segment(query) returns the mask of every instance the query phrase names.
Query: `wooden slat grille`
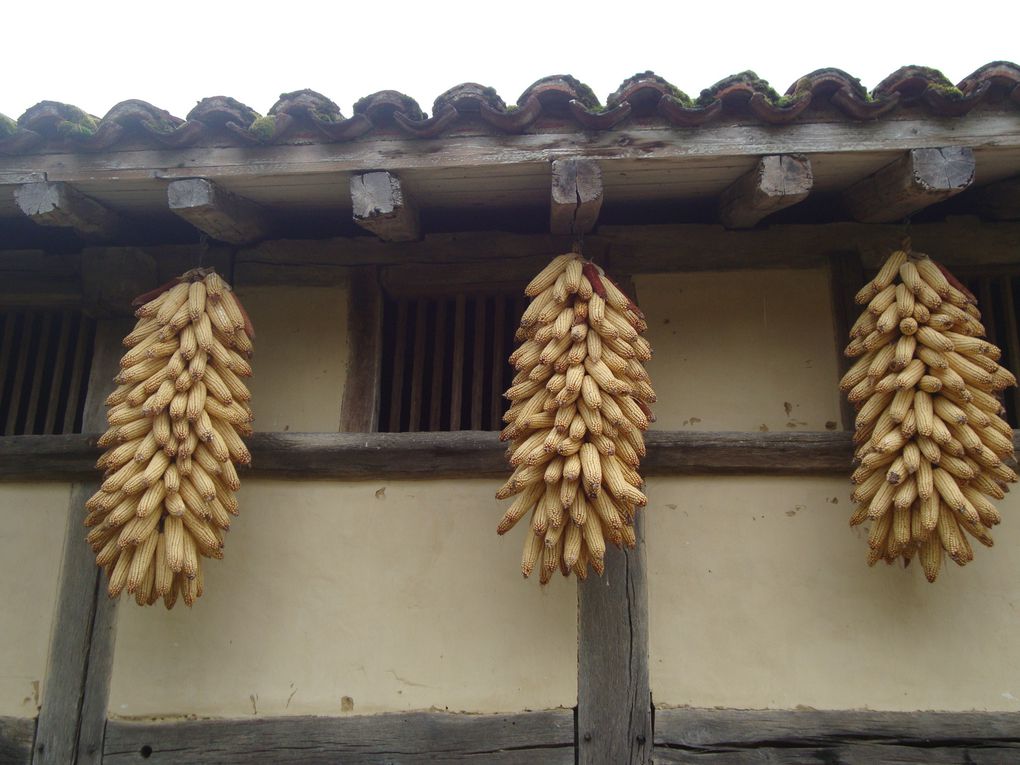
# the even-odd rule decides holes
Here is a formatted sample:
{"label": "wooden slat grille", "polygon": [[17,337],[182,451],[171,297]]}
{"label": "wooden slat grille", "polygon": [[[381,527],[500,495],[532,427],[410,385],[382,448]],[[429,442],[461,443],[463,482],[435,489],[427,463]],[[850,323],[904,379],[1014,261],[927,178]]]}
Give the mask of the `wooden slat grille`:
{"label": "wooden slat grille", "polygon": [[13,310],[0,310],[0,435],[48,435],[81,432],[84,400],[95,335],[95,322],[76,310]]}
{"label": "wooden slat grille", "polygon": [[380,430],[384,432],[447,431],[460,430],[500,430],[505,404],[502,395],[515,373],[505,360],[514,346],[514,332],[526,301],[513,295],[472,293],[440,296],[401,297],[385,300],[383,312],[383,352],[381,377]]}
{"label": "wooden slat grille", "polygon": [[[1016,374],[1020,374],[1020,324],[1018,320],[1017,302],[1020,298],[1020,275],[1008,273],[995,275],[981,274],[968,275],[960,278],[977,298],[988,340],[998,346],[1002,352],[1000,364]],[[1020,389],[1010,388],[1003,392],[1002,397],[1007,410],[1007,421],[1016,429],[1020,412]]]}

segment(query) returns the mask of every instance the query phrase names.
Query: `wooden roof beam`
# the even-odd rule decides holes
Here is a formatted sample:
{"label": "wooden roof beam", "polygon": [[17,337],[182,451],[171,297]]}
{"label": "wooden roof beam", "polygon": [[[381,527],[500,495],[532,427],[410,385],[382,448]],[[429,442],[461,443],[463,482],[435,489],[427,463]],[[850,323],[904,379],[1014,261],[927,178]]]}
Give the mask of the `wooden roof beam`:
{"label": "wooden roof beam", "polygon": [[419,214],[417,207],[407,194],[398,177],[384,170],[351,175],[350,186],[354,222],[387,242],[414,241],[421,238]]}
{"label": "wooden roof beam", "polygon": [[232,244],[251,244],[267,237],[271,228],[267,213],[256,203],[228,191],[207,179],[193,178],[173,181],[167,186],[167,197],[170,210],[213,239]]}
{"label": "wooden roof beam", "polygon": [[53,182],[39,181],[26,183],[15,188],[14,194],[16,202],[23,214],[39,225],[71,229],[84,239],[99,241],[115,241],[125,228],[125,224],[119,215],[103,205],[81,193],[65,182]]}
{"label": "wooden roof beam", "polygon": [[601,167],[595,159],[566,158],[552,161],[550,217],[550,230],[553,235],[581,235],[589,232],[595,227],[604,196]]}
{"label": "wooden roof beam", "polygon": [[899,159],[844,191],[844,200],[852,216],[860,222],[877,223],[897,221],[931,205],[949,198],[963,191],[973,183],[976,163],[970,147],[911,149]]}
{"label": "wooden roof beam", "polygon": [[1020,177],[1016,177],[990,184],[973,192],[977,195],[979,212],[984,216],[993,220],[1020,220]]}
{"label": "wooden roof beam", "polygon": [[803,201],[809,194],[813,185],[813,176],[810,161],[806,156],[795,154],[778,154],[761,157],[753,169],[733,183],[722,193],[719,203],[719,217],[724,226],[731,229],[750,228],[770,214]]}

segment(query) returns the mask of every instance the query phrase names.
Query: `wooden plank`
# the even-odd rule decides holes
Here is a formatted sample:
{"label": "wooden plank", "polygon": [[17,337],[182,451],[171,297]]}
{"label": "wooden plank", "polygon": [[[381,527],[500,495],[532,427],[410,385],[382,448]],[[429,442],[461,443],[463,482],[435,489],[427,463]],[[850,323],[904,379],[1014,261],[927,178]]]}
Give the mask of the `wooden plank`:
{"label": "wooden plank", "polygon": [[506,304],[506,299],[504,295],[497,294],[492,297],[494,313],[493,338],[491,360],[491,373],[490,416],[488,426],[489,430],[500,430],[501,426],[503,410],[503,370],[507,362],[508,353],[504,349],[504,343]]}
{"label": "wooden plank", "polygon": [[[62,433],[71,433],[75,432],[75,422],[77,418],[78,404],[81,394],[83,376],[87,373],[85,369],[87,350],[92,339],[91,337],[92,323],[90,319],[78,313],[74,356],[71,368],[71,375],[66,397]],[[87,431],[89,429],[83,425],[83,430]],[[95,427],[101,427],[101,423]]]}
{"label": "wooden plank", "polygon": [[[117,602],[106,598],[102,572],[96,567],[92,550],[83,542],[81,525],[85,500],[97,489],[96,474],[87,482],[72,486],[60,575],[57,602],[34,750],[33,763],[97,763],[101,761],[112,660]],[[121,339],[134,323],[126,320],[105,320],[98,324],[83,421],[86,430],[97,431],[105,427],[105,397],[112,387],[122,353]]]}
{"label": "wooden plank", "polygon": [[[830,299],[832,304],[835,350],[840,378],[848,370],[852,363],[842,351],[849,342],[849,330],[865,307],[856,304],[854,297],[865,281],[864,271],[859,252],[852,250],[832,253],[829,260],[830,274]],[[856,412],[855,407],[847,401],[846,396],[840,394],[841,425],[844,430],[853,431]]]}
{"label": "wooden plank", "polygon": [[167,199],[170,210],[213,239],[233,244],[249,244],[268,237],[271,226],[268,213],[260,206],[243,197],[228,191],[207,179],[194,178],[172,181],[167,188]]}
{"label": "wooden plank", "polygon": [[[1004,341],[1002,349],[1007,355],[1011,369],[1016,369],[1020,363],[1020,326],[1018,326],[1018,314],[1010,276],[1002,276],[997,279],[999,292],[1003,309]],[[1012,399],[1014,414],[1020,418],[1020,391],[1016,388],[1003,390],[1003,395]]]}
{"label": "wooden plank", "polygon": [[987,185],[973,192],[977,198],[978,209],[981,214],[993,220],[1020,220],[1020,176]]}
{"label": "wooden plank", "polygon": [[812,188],[813,178],[810,161],[806,156],[785,154],[762,157],[754,168],[723,191],[719,200],[719,217],[725,228],[751,228],[770,214],[793,205],[807,198]]}
{"label": "wooden plank", "polygon": [[81,255],[81,275],[83,295],[82,308],[92,317],[101,318],[133,316],[134,308],[132,304],[134,298],[155,288],[160,282],[155,258],[143,248],[117,247],[113,248],[85,248]]}
{"label": "wooden plank", "polygon": [[427,311],[429,300],[420,295],[416,302],[415,328],[411,375],[411,391],[409,413],[409,431],[414,432],[421,429],[423,399],[425,383],[424,378],[424,363],[426,339]]}
{"label": "wooden plank", "polygon": [[971,147],[949,146],[937,148],[913,148],[896,161],[850,187],[844,193],[844,200],[852,216],[859,221],[869,223],[890,222],[904,218],[932,204],[949,198],[965,190],[974,180],[976,164]]}
{"label": "wooden plank", "polygon": [[497,765],[529,765],[540,762],[555,765],[571,765],[574,761],[574,722],[570,709],[505,715],[471,715],[428,712],[341,717],[284,717],[243,720],[210,720],[161,723],[144,723],[110,720],[103,762],[113,765],[146,759],[152,763],[214,763],[226,765],[233,763],[343,763],[347,765],[417,765],[421,763],[493,763]]}
{"label": "wooden plank", "polygon": [[637,547],[632,550],[607,549],[604,574],[578,583],[578,762],[584,765],[610,765],[616,763],[650,763],[652,753],[652,725],[648,667],[648,612],[643,513],[639,513],[636,521]]}
{"label": "wooden plank", "polygon": [[61,399],[61,391],[67,359],[69,340],[72,323],[77,317],[76,313],[66,310],[61,313],[59,320],[59,336],[51,380],[43,432],[47,436],[55,433],[56,419]]}
{"label": "wooden plank", "polygon": [[397,433],[400,429],[400,422],[402,410],[402,404],[407,336],[407,325],[408,303],[407,299],[400,299],[397,306],[396,331],[396,342],[393,352],[393,377],[391,387],[389,431]]}
{"label": "wooden plank", "polygon": [[340,415],[340,432],[374,432],[378,430],[378,423],[381,392],[382,326],[382,295],[378,280],[378,271],[373,267],[364,267],[353,270],[349,284],[347,320],[347,355],[349,360]]}
{"label": "wooden plank", "polygon": [[482,411],[485,356],[484,352],[486,329],[486,309],[484,296],[476,295],[475,300],[475,316],[473,330],[474,335],[471,386],[471,429],[477,431],[482,429]]}
{"label": "wooden plank", "polygon": [[350,187],[354,221],[386,242],[414,241],[420,238],[419,214],[416,205],[403,188],[398,177],[386,171],[379,171],[351,175]]}
{"label": "wooden plank", "polygon": [[58,307],[62,305],[75,305],[80,303],[82,289],[79,271],[80,253],[58,254],[37,250],[9,250],[0,252],[0,307]]}
{"label": "wooden plank", "polygon": [[428,428],[431,432],[440,430],[441,422],[445,360],[447,301],[443,299],[435,300],[436,314],[436,319],[432,357],[432,382],[430,394],[430,407]]}
{"label": "wooden plank", "polygon": [[460,431],[463,389],[463,379],[465,344],[466,296],[461,292],[455,299],[454,334],[454,344],[452,362],[451,387],[450,431]]}
{"label": "wooden plank", "polygon": [[83,238],[91,240],[113,240],[122,235],[125,229],[124,223],[118,214],[79,192],[67,183],[31,182],[15,188],[15,200],[22,213],[38,225],[68,228]]}
{"label": "wooden plank", "polygon": [[[255,459],[247,474],[267,478],[327,478],[357,480],[370,478],[501,477],[508,471],[503,454],[505,447],[493,431],[465,431],[426,433],[257,433],[245,440]],[[750,474],[787,475],[850,475],[852,459],[851,437],[848,432],[746,432],[650,431],[645,435],[648,454],[641,466],[642,475],[727,475]],[[95,477],[94,463],[98,453],[94,445],[99,433],[52,436],[21,436],[0,438],[0,481],[79,480]],[[1020,438],[1013,439],[1020,451]]]}
{"label": "wooden plank", "polygon": [[601,170],[598,161],[592,159],[568,158],[554,160],[551,164],[550,229],[553,235],[577,235],[589,233],[596,224],[604,196]]}
{"label": "wooden plank", "polygon": [[[30,388],[23,430],[25,434],[36,434],[37,430],[35,425],[38,415],[38,409],[43,383],[43,374],[46,364],[53,324],[53,312],[43,312],[41,319],[41,325],[38,345],[36,350],[32,382]],[[48,384],[52,385],[52,377]]]}
{"label": "wooden plank", "polygon": [[1013,713],[940,712],[900,712],[785,710],[752,711],[688,709],[656,710],[655,761],[665,763],[801,763],[861,765],[879,762],[949,764],[1012,764],[1020,759],[1020,715]]}
{"label": "wooden plank", "polygon": [[35,730],[35,720],[31,718],[20,718],[0,716],[0,763],[11,765],[28,765],[32,759],[33,738]]}
{"label": "wooden plank", "polygon": [[22,322],[21,329],[15,347],[17,351],[14,375],[3,434],[8,437],[14,435],[17,429],[18,414],[23,393],[24,381],[27,370],[32,330],[37,317],[36,312],[26,311],[21,314]]}

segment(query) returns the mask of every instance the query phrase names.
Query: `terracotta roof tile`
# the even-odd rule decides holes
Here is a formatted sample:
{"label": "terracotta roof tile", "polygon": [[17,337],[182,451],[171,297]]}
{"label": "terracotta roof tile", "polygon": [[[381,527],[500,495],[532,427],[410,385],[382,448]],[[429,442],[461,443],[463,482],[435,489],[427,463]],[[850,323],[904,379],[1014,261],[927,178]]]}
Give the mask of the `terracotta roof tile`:
{"label": "terracotta roof tile", "polygon": [[1020,109],[1020,65],[997,60],[980,68],[955,86],[936,70],[918,66],[905,66],[885,78],[870,94],[857,79],[838,69],[819,69],[800,78],[782,95],[751,71],[727,77],[693,99],[663,78],[649,71],[627,78],[602,106],[590,88],[568,74],[545,77],[528,87],[511,107],[493,89],[474,83],[458,84],[435,99],[431,116],[426,115],[415,100],[397,91],[381,91],[358,100],[349,119],[329,98],[308,89],[284,94],[264,117],[233,98],[220,96],[203,99],[182,119],[141,100],[122,101],[99,119],[72,105],[45,100],[27,110],[17,121],[0,114],[0,154],[19,155],[46,152],[82,152],[112,150],[122,145],[176,148],[199,145],[210,140],[233,145],[343,142],[374,134],[426,139],[456,130],[482,129],[509,134],[552,127],[561,130],[611,131],[635,119],[681,128],[708,126],[723,119],[776,124],[811,120],[814,111],[834,112],[848,121],[881,119],[909,106],[931,116],[960,117],[987,101],[1004,108]]}

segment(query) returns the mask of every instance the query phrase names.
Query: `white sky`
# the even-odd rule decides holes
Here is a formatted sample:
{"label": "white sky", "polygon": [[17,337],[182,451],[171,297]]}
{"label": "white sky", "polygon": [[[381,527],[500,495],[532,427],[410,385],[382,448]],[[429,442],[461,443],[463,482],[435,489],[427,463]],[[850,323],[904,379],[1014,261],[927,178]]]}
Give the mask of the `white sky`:
{"label": "white sky", "polygon": [[672,2],[556,3],[551,0],[389,3],[249,3],[186,0],[90,2],[54,0],[44,4],[8,3],[2,39],[4,70],[0,83],[0,112],[15,118],[40,99],[70,102],[99,117],[120,100],[140,98],[183,118],[200,97],[229,94],[264,114],[280,93],[309,87],[336,101],[348,117],[357,98],[382,89],[397,89],[415,98],[427,113],[437,95],[459,82],[474,81],[493,86],[511,104],[530,83],[544,75],[569,73],[591,86],[602,102],[628,75],[651,69],[693,96],[728,74],[752,68],[782,93],[798,76],[831,65],[860,78],[869,89],[902,64],[921,64],[939,68],[955,83],[989,60],[1005,59],[1020,62],[1020,2],[954,3],[922,3],[864,0],[853,3],[799,2]]}

